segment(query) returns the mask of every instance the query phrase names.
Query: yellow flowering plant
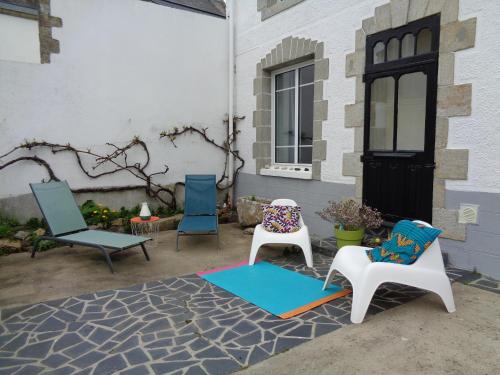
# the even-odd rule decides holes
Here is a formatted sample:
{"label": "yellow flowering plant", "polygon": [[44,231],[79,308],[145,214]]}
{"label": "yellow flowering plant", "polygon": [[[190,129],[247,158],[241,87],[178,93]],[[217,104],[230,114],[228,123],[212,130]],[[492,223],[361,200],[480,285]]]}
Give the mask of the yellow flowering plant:
{"label": "yellow flowering plant", "polygon": [[91,200],[87,200],[80,208],[83,216],[85,220],[88,225],[96,225],[100,226],[105,229],[108,229],[111,225],[112,221],[119,217],[119,213],[114,210],[111,210],[107,207],[99,203],[96,203]]}

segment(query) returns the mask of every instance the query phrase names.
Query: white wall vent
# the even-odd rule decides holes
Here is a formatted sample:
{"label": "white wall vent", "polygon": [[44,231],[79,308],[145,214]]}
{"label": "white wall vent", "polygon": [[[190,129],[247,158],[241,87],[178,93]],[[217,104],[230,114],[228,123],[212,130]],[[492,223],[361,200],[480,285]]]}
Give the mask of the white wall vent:
{"label": "white wall vent", "polygon": [[478,213],[479,205],[462,203],[460,205],[458,222],[464,224],[477,224],[478,222]]}

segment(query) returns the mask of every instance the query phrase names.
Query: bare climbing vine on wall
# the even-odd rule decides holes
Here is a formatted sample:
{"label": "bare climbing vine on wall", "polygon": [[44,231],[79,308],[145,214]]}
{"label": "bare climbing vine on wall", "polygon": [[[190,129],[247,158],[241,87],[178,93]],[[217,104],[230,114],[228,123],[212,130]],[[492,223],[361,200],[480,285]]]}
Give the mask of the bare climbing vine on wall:
{"label": "bare climbing vine on wall", "polygon": [[[221,144],[217,143],[214,139],[209,137],[208,132],[208,128],[198,128],[194,126],[184,126],[181,128],[175,127],[170,131],[165,131],[160,133],[160,138],[167,138],[172,143],[174,147],[177,147],[175,141],[177,137],[187,134],[197,134],[206,142],[210,144],[214,147],[224,152],[226,156],[224,164],[223,172],[217,183],[217,189],[222,190],[233,186],[240,171],[243,167],[245,163],[244,159],[239,154],[239,152],[233,149],[236,138],[239,131],[235,130],[231,134],[227,133],[225,141]],[[229,172],[229,158],[232,156],[238,161],[239,165],[235,167],[233,171]],[[234,119],[242,119],[240,116]],[[228,174],[232,173],[232,177]]]}
{"label": "bare climbing vine on wall", "polygon": [[[98,152],[89,148],[85,149],[75,147],[69,143],[61,144],[35,140],[26,141],[19,145],[14,147],[0,157],[0,171],[8,167],[24,162],[31,162],[37,164],[46,170],[48,178],[43,181],[59,181],[60,179],[48,161],[36,155],[14,157],[17,151],[51,150],[52,154],[72,153],[81,172],[91,179],[95,179],[119,173],[128,173],[141,182],[133,185],[83,188],[72,190],[76,193],[104,192],[111,192],[133,190],[144,190],[148,196],[173,209],[177,207],[176,196],[176,188],[184,183],[178,182],[166,186],[155,181],[155,177],[168,174],[169,168],[165,163],[163,170],[150,172],[149,168],[151,157],[147,144],[137,136],[123,146],[119,146],[113,143],[106,143],[110,148],[110,152]],[[218,190],[222,190],[233,186],[239,171],[244,166],[244,161],[232,147],[235,141],[237,132],[227,133],[224,142],[220,144],[208,136],[208,129],[191,126],[186,126],[181,129],[175,128],[169,132],[162,132],[160,138],[167,137],[176,148],[175,137],[188,133],[201,135],[202,139],[226,154],[223,172],[217,183]],[[235,169],[230,183],[228,183],[228,166],[230,154],[241,164]],[[131,161],[130,151],[138,149],[141,151],[144,158],[142,162]],[[243,119],[235,116],[235,120]],[[9,160],[2,163],[5,158]]]}

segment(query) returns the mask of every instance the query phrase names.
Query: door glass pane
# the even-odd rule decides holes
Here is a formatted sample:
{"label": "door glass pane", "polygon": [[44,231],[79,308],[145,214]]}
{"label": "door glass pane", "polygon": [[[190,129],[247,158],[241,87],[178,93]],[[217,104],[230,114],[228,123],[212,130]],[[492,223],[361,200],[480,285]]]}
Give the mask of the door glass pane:
{"label": "door glass pane", "polygon": [[402,40],[402,45],[401,56],[402,58],[409,57],[414,55],[415,45],[415,39],[414,35],[410,33],[405,35]]}
{"label": "door glass pane", "polygon": [[299,88],[299,145],[312,145],[313,131],[313,105],[314,85],[307,85]]}
{"label": "door glass pane", "polygon": [[275,89],[278,90],[294,87],[295,85],[295,71],[293,70],[291,71],[276,75],[275,84],[276,84]]}
{"label": "door glass pane", "polygon": [[373,64],[383,63],[385,60],[385,47],[384,43],[380,42],[378,42],[373,48]]}
{"label": "door glass pane", "polygon": [[280,91],[275,93],[275,142],[276,146],[293,146],[295,137],[294,130],[295,132],[295,115],[294,111],[295,105],[295,90],[290,90]]}
{"label": "door glass pane", "polygon": [[375,150],[393,150],[393,144],[394,112],[394,94],[395,82],[393,77],[385,77],[374,80],[371,86],[370,130],[370,135],[369,137],[370,149]]}
{"label": "door glass pane", "polygon": [[423,151],[425,144],[425,128],[426,106],[427,76],[421,72],[414,72],[416,73],[406,74],[400,77],[398,84],[398,116],[397,147],[398,150],[408,150]]}
{"label": "door glass pane", "polygon": [[275,148],[275,162],[278,163],[294,163],[294,147],[279,147]]}
{"label": "door glass pane", "polygon": [[417,55],[431,52],[431,40],[432,35],[430,30],[428,29],[423,29],[418,33],[417,40]]}
{"label": "door glass pane", "polygon": [[305,84],[314,82],[314,65],[310,65],[299,69],[299,84]]}
{"label": "door glass pane", "polygon": [[399,58],[399,40],[396,38],[391,38],[387,46],[387,61],[391,61],[396,60]]}
{"label": "door glass pane", "polygon": [[303,147],[299,147],[299,163],[304,164],[312,164],[312,146],[301,146]]}

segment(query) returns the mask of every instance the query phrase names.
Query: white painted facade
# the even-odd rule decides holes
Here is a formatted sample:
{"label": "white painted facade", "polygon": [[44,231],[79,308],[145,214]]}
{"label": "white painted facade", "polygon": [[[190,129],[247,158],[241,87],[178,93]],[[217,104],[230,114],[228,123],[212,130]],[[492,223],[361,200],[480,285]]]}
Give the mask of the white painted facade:
{"label": "white painted facade", "polygon": [[[63,20],[63,28],[53,28],[53,38],[60,40],[60,53],[51,55],[51,64],[30,64],[0,60],[0,155],[27,138],[65,144],[69,142],[76,147],[104,151],[106,141],[123,145],[137,135],[149,144],[151,155],[150,171],[161,171],[166,163],[171,170],[165,175],[154,178],[161,183],[183,181],[186,173],[216,173],[219,177],[224,165],[224,155],[195,135],[180,136],[176,141],[178,148],[174,148],[167,139],[159,140],[160,131],[191,124],[209,128],[209,134],[220,143],[224,140],[225,128],[222,121],[227,113],[228,61],[227,24],[225,19],[136,0],[89,0],[81,1],[51,0],[51,14]],[[49,161],[58,177],[69,181],[73,188],[96,186],[117,186],[141,183],[125,172],[93,181],[81,173],[73,157],[68,154],[52,155],[48,152],[32,151],[15,155],[37,155]],[[47,178],[44,168],[26,162],[4,169],[0,175],[0,198],[29,193],[29,183]],[[6,16],[22,24],[26,19]],[[143,160],[142,154],[131,154],[139,161]],[[19,45],[24,45],[24,39],[15,39]],[[38,29],[34,38],[38,43]]]}
{"label": "white painted facade", "polygon": [[[344,105],[354,102],[355,78],[345,78],[345,67],[346,55],[354,51],[356,30],[360,28],[363,19],[373,16],[377,6],[387,4],[389,0],[369,0],[361,1],[339,0],[307,0],[263,21],[254,1],[236,1],[236,75],[235,84],[236,106],[237,112],[248,116],[239,126],[242,132],[238,146],[246,161],[244,173],[255,174],[255,161],[252,157],[252,144],[255,140],[255,130],[252,126],[251,114],[255,107],[252,85],[256,74],[256,64],[279,43],[288,36],[304,38],[324,42],[325,56],[330,62],[329,78],[324,84],[324,99],[328,100],[328,119],[323,124],[323,137],[327,142],[327,158],[322,162],[321,181],[354,184],[354,178],[342,176],[342,154],[354,151],[354,129],[344,128]],[[468,180],[446,181],[447,189],[500,193],[500,158],[497,153],[500,142],[500,131],[497,123],[500,116],[500,107],[496,101],[500,90],[500,68],[498,50],[491,47],[496,45],[500,26],[500,2],[493,0],[461,0],[459,20],[477,16],[477,30],[475,47],[455,53],[455,84],[472,83],[472,116],[450,118],[448,148],[469,149],[469,167]]]}
{"label": "white painted facade", "polygon": [[40,49],[39,36],[38,21],[9,16],[9,15],[0,14],[0,60],[13,61],[29,63],[40,63]]}

